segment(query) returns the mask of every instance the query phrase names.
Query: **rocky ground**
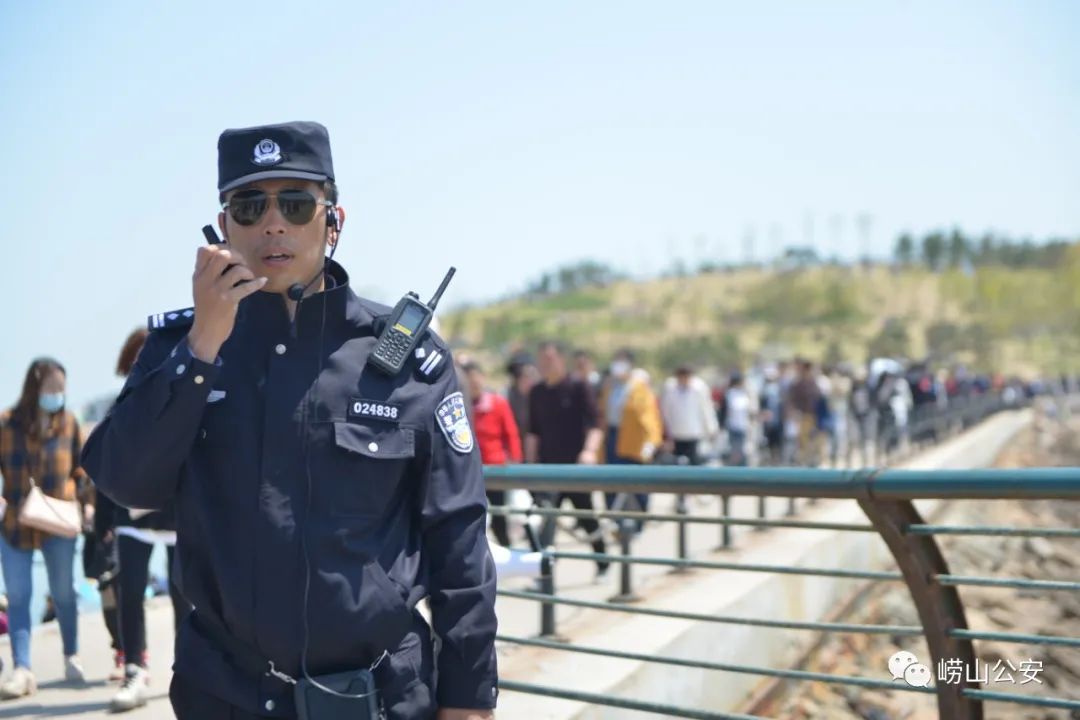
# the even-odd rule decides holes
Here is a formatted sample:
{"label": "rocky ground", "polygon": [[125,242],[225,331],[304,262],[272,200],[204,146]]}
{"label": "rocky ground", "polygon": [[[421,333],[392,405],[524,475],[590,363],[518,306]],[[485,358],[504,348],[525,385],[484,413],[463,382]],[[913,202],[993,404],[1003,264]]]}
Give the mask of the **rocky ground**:
{"label": "rocky ground", "polygon": [[[1080,581],[1080,539],[942,536],[939,540],[952,574]],[[756,714],[788,720],[938,720],[934,696],[902,691],[878,691],[805,682],[794,684],[767,706],[754,708]],[[969,627],[975,630],[1080,637],[1080,593],[967,587],[960,589]],[[991,672],[984,690],[1080,700],[1080,649],[1074,648],[975,641],[977,656],[992,668],[1001,660],[998,672]],[[888,659],[899,650],[909,650],[929,666],[929,653],[923,639],[882,636],[846,635],[828,639],[805,667],[809,670],[889,680]],[[967,502],[954,502],[936,522],[942,524],[998,525],[1020,527],[1080,527],[1080,502],[1023,501]],[[1019,436],[997,459],[997,467],[1080,466],[1080,420],[1065,424],[1045,421]],[[866,623],[919,625],[918,618],[908,593],[896,591],[896,583],[884,583],[867,594],[850,620]],[[1080,711],[1026,707],[1010,703],[985,702],[985,720],[1079,720]],[[1020,663],[1031,660],[1041,663],[1042,671],[1033,675],[1043,682],[1024,681]]]}

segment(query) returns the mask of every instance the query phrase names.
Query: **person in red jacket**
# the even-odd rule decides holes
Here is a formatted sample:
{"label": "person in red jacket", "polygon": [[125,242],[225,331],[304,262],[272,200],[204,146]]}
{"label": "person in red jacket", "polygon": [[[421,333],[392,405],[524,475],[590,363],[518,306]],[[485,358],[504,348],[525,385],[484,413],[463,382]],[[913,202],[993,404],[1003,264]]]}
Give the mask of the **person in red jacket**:
{"label": "person in red jacket", "polygon": [[[509,402],[502,396],[489,390],[486,386],[486,377],[479,365],[474,362],[468,362],[463,367],[473,406],[473,426],[483,465],[499,465],[522,462],[522,451],[519,432]],[[506,515],[493,515],[491,521],[492,530],[498,543],[505,547],[510,547]],[[488,489],[486,493],[490,506],[505,506],[505,491]]]}

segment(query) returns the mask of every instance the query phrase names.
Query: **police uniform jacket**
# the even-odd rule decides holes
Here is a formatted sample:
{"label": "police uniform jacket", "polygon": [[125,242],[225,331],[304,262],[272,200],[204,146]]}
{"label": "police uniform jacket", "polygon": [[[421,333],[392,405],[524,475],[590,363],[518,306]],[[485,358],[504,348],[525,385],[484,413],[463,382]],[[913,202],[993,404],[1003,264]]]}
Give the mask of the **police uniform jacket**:
{"label": "police uniform jacket", "polygon": [[[151,317],[152,332],[114,408],[88,439],[82,463],[99,488],[127,507],[160,508],[176,499],[178,585],[195,610],[178,631],[175,669],[194,684],[248,712],[286,718],[294,712],[290,686],[271,675],[245,674],[200,628],[199,617],[210,617],[286,674],[298,678],[306,625],[308,672],[315,675],[377,665],[375,674],[389,717],[429,718],[436,707],[493,708],[496,700],[495,572],[485,534],[486,504],[479,455],[469,431],[449,350],[430,332],[396,378],[365,366],[390,309],[356,297],[341,266],[330,262],[326,290],[302,301],[291,323],[282,296],[258,291],[241,302],[234,330],[212,365],[192,357],[186,338],[193,314],[181,312]],[[433,635],[414,607],[430,597]],[[305,613],[305,578],[310,582]]]}

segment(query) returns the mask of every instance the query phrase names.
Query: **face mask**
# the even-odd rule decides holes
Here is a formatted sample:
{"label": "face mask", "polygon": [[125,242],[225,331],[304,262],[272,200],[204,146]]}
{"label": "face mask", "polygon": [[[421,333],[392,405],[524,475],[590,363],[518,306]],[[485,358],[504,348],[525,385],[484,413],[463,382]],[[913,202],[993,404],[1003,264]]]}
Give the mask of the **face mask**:
{"label": "face mask", "polygon": [[630,363],[624,360],[616,360],[611,365],[611,374],[617,378],[625,378],[630,372],[631,368]]}
{"label": "face mask", "polygon": [[65,398],[63,393],[49,393],[39,395],[39,405],[42,410],[47,413],[55,413],[64,408]]}

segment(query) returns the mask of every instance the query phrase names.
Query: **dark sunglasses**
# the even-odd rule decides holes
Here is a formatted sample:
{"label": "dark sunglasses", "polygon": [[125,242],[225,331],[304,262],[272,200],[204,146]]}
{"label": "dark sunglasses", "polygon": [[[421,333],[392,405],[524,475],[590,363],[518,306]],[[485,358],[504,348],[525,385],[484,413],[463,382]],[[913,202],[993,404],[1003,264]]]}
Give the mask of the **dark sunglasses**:
{"label": "dark sunglasses", "polygon": [[241,226],[250,226],[255,224],[267,210],[271,198],[277,197],[277,206],[285,220],[294,225],[305,225],[312,220],[318,206],[334,207],[330,201],[316,198],[313,194],[305,190],[291,189],[282,190],[276,193],[267,193],[261,190],[242,190],[233,195],[230,200],[222,205],[222,210],[227,210],[234,221]]}

